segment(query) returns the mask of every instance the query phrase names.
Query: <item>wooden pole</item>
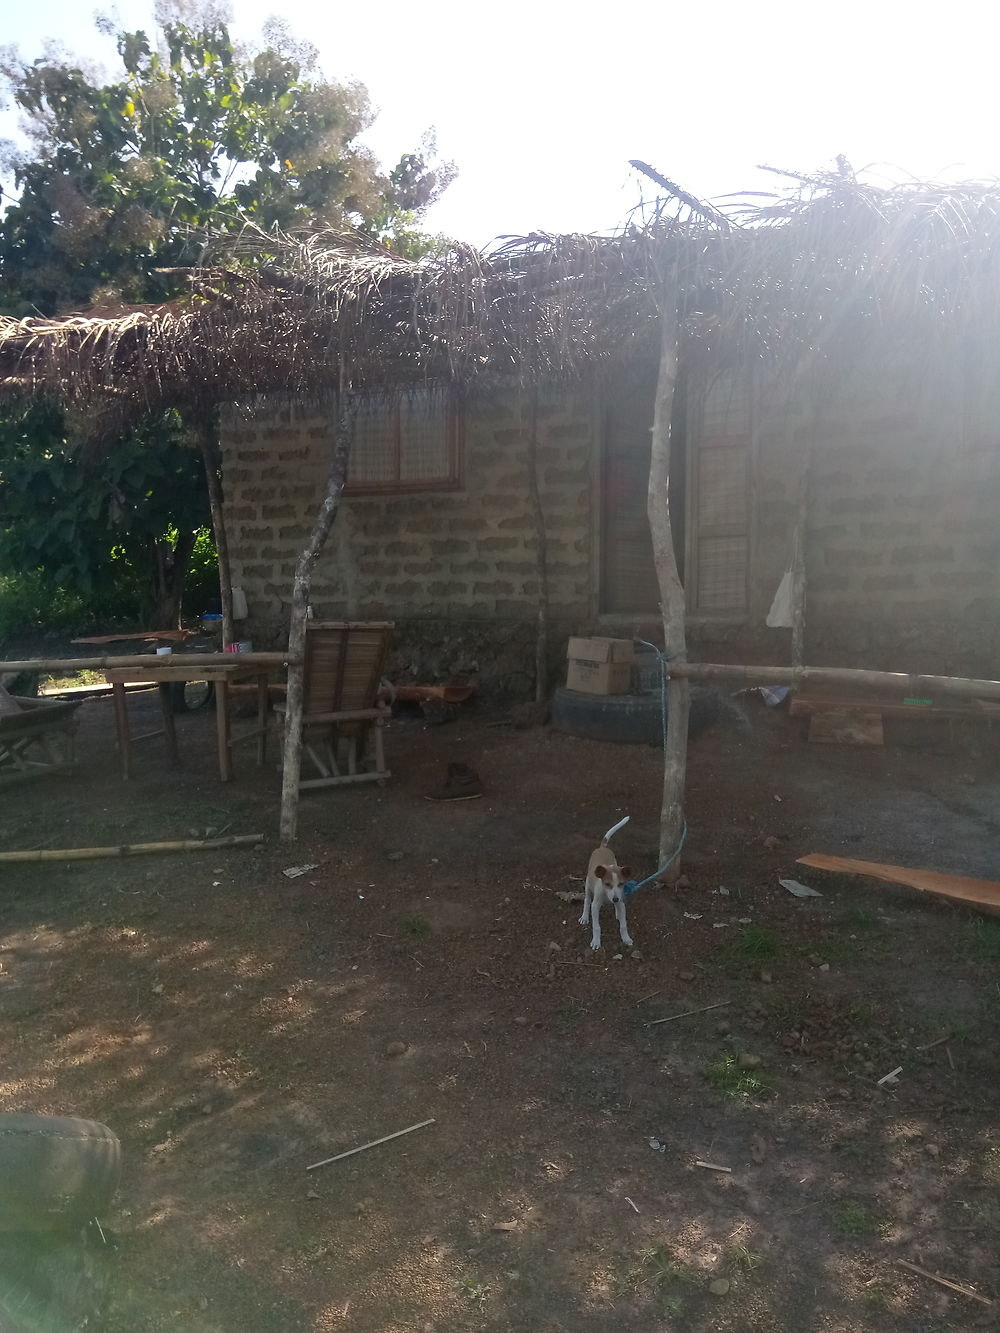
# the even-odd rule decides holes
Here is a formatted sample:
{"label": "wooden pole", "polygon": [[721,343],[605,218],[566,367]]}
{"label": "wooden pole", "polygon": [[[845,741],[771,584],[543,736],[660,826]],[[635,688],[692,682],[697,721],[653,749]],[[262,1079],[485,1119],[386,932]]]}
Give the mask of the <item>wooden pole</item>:
{"label": "wooden pole", "polygon": [[538,391],[536,387],[532,392],[527,435],[527,464],[528,486],[535,525],[535,553],[538,584],[537,626],[535,660],[535,698],[537,703],[542,703],[548,694],[548,652],[549,598],[547,552],[547,536],[544,510],[541,499],[538,478],[537,443],[538,415]]}
{"label": "wooden pole", "polygon": [[[669,485],[670,475],[671,425],[678,366],[678,323],[674,282],[664,278],[660,299],[661,345],[652,430],[648,499],[648,518],[659,590],[666,653],[671,665],[686,662],[685,595],[676,560],[670,510]],[[667,692],[667,728],[664,746],[664,764],[659,843],[660,861],[666,861],[677,849],[682,834],[689,710],[689,685],[685,675],[670,674]],[[670,884],[680,875],[681,857],[677,854],[663,877]]]}
{"label": "wooden pole", "polygon": [[808,529],[809,499],[812,452],[812,429],[802,444],[800,451],[798,486],[798,506],[793,543],[792,566],[792,617],[791,658],[793,667],[801,667],[805,659],[805,627],[807,588],[806,552]]}
{"label": "wooden pole", "polygon": [[82,848],[0,852],[0,862],[5,863],[45,862],[126,857],[149,854],[213,850],[261,844],[264,840],[264,834],[253,834],[203,840],[183,840]]}
{"label": "wooden pole", "polygon": [[280,822],[281,842],[291,842],[296,838],[302,742],[302,720],[304,703],[305,641],[312,573],[318,556],[328,537],[335,519],[346,480],[357,408],[353,393],[342,385],[340,396],[333,454],[323,498],[307,542],[296,563],[292,592],[288,657],[293,664],[288,667]]}
{"label": "wooden pole", "polygon": [[[843,684],[865,686],[925,699],[940,695],[989,700],[1000,700],[1000,681],[846,668],[753,666],[686,662],[672,663],[668,664],[668,674],[679,679],[742,684],[786,684],[794,686]],[[920,705],[913,705],[914,716],[920,716]]]}
{"label": "wooden pole", "polygon": [[176,665],[204,667],[241,665],[249,667],[291,665],[287,652],[257,652],[239,655],[235,662],[233,654],[221,653],[180,653],[168,655],[143,654],[127,655],[111,655],[77,658],[42,658],[0,662],[0,672],[16,674],[23,672],[72,672],[84,669],[99,670],[114,668],[146,668]]}
{"label": "wooden pole", "polygon": [[204,466],[218,560],[218,571],[223,630],[223,646],[234,643],[234,625],[231,568],[223,504],[223,497],[216,458],[216,449],[218,437],[214,414],[198,425],[198,435]]}

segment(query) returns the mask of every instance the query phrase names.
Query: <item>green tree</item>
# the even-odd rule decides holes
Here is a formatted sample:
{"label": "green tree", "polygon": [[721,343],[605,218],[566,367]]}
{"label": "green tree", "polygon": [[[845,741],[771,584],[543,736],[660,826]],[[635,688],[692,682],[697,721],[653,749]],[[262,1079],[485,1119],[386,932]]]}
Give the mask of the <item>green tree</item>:
{"label": "green tree", "polygon": [[326,80],[316,69],[314,49],[292,40],[282,25],[270,24],[267,45],[255,52],[238,52],[224,23],[211,15],[197,22],[165,21],[151,37],[144,31],[115,33],[123,77],[100,85],[74,64],[45,59],[27,63],[9,52],[0,72],[11,96],[25,114],[33,151],[7,154],[17,193],[0,224],[0,273],[7,309],[33,308],[47,314],[92,303],[160,300],[178,289],[176,276],[162,271],[197,259],[200,231],[240,226],[247,216],[263,227],[321,224],[360,229],[390,244],[395,236],[409,238],[420,215],[451,181],[453,168],[434,162],[431,136],[386,174],[357,139],[373,120],[365,88]]}
{"label": "green tree", "polygon": [[[17,316],[170,299],[185,290],[180,269],[197,260],[204,231],[237,228],[249,218],[261,226],[329,225],[361,231],[384,244],[418,252],[429,242],[418,230],[420,215],[451,181],[453,168],[435,161],[431,135],[386,174],[358,139],[373,118],[365,88],[326,80],[317,68],[315,50],[272,21],[258,50],[239,50],[218,12],[186,13],[178,0],[152,33],[103,30],[116,38],[121,70],[110,82],[97,82],[75,63],[48,58],[27,62],[9,50],[0,63],[0,80],[24,116],[31,150],[6,149],[5,165],[15,184],[0,224],[0,310]],[[147,543],[159,576],[155,601],[158,622],[175,622],[180,606],[164,594],[164,540],[172,532],[178,544],[168,563],[181,564],[203,515],[190,513],[190,491],[170,480],[191,476],[197,457],[174,422],[155,423],[133,441],[120,441],[87,467],[80,462],[79,435],[46,408],[8,421],[0,431],[0,485],[10,505],[0,560],[29,559],[57,578],[94,581],[97,570],[107,571],[113,536],[134,561],[137,541]]]}
{"label": "green tree", "polygon": [[52,590],[69,588],[81,594],[105,615],[126,618],[152,614],[158,624],[175,624],[186,574],[199,530],[204,530],[210,518],[199,452],[188,446],[177,413],[166,414],[141,435],[126,436],[105,445],[97,459],[70,448],[63,412],[48,405],[39,405],[0,421],[0,569],[16,570],[32,577],[40,570]]}

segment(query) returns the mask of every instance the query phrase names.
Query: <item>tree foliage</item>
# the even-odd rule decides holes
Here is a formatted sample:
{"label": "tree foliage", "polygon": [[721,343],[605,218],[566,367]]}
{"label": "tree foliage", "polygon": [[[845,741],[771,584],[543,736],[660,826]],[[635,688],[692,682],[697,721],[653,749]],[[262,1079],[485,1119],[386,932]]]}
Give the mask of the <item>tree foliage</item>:
{"label": "tree foliage", "polygon": [[[239,49],[218,10],[190,14],[176,1],[153,31],[117,31],[105,20],[100,27],[115,38],[121,67],[110,81],[97,80],[77,63],[52,56],[28,62],[9,50],[0,61],[0,80],[23,113],[30,149],[5,152],[14,187],[0,225],[0,310],[17,315],[163,300],[185,288],[177,269],[197,260],[203,234],[254,223],[286,229],[311,224],[361,230],[384,243],[418,251],[427,243],[417,230],[418,219],[454,175],[451,166],[435,162],[431,135],[386,174],[358,138],[374,118],[364,86],[329,81],[317,70],[315,50],[272,20],[258,49]],[[109,573],[108,553],[114,544],[138,561],[137,547],[147,546],[158,561],[162,584],[165,534],[177,534],[179,560],[206,516],[199,460],[173,419],[154,424],[143,436],[116,442],[99,462],[83,468],[74,433],[52,409],[36,409],[0,425],[0,565],[44,569],[56,579],[94,588]]]}
{"label": "tree foliage", "polygon": [[103,84],[69,61],[42,59],[28,63],[9,53],[1,71],[9,92],[24,114],[34,151],[12,156],[17,195],[0,225],[0,271],[8,305],[20,303],[48,314],[97,301],[159,300],[177,285],[173,275],[158,272],[196,258],[198,231],[239,226],[246,216],[266,227],[316,223],[363,229],[391,241],[394,232],[405,232],[452,178],[452,168],[432,162],[433,140],[428,138],[386,175],[357,139],[373,119],[365,88],[326,80],[315,69],[315,53],[272,23],[266,47],[241,52],[216,14],[190,21],[169,19],[155,32],[116,32],[122,76]]}
{"label": "tree foliage", "polygon": [[110,606],[117,588],[130,615],[145,609],[169,621],[176,615],[172,602],[193,547],[196,532],[210,521],[200,455],[187,445],[177,414],[167,414],[140,436],[127,436],[108,444],[99,460],[88,460],[70,446],[63,412],[42,404],[0,421],[0,570],[43,571],[52,588],[70,588],[93,598],[95,605]]}

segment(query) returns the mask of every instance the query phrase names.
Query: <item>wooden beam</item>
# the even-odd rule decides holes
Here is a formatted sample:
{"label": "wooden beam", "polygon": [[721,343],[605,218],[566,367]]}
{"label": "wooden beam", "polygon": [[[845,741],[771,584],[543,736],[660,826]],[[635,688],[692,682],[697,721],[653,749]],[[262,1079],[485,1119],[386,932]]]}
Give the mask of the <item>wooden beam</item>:
{"label": "wooden beam", "polygon": [[[739,684],[786,684],[798,689],[808,685],[848,684],[887,689],[913,697],[932,697],[937,694],[976,699],[1000,699],[1000,681],[970,678],[891,672],[861,669],[814,667],[783,667],[683,662],[670,661],[667,674],[678,679]],[[866,699],[865,706],[872,706],[873,701]],[[914,715],[919,715],[919,708],[914,705]]]}
{"label": "wooden beam", "polygon": [[216,464],[216,453],[218,434],[216,423],[217,414],[213,412],[198,426],[198,435],[205,473],[218,560],[218,573],[223,624],[223,645],[234,643],[234,623],[232,581],[227,531],[224,514],[222,489]]}
{"label": "wooden beam", "polygon": [[[84,669],[98,670],[114,668],[149,668],[170,665],[172,655],[137,654],[80,658],[44,658],[7,661],[0,661],[0,672],[18,673],[23,672],[72,672]],[[245,665],[250,667],[292,665],[288,652],[257,652],[237,655],[220,653],[186,653],[176,655],[186,668],[190,665],[203,667]]]}
{"label": "wooden beam", "polygon": [[[678,366],[678,323],[675,282],[669,277],[664,277],[660,297],[661,347],[652,428],[647,510],[660,598],[666,654],[671,663],[684,664],[686,657],[686,600],[677,564],[671,520],[669,495],[671,438],[671,425]],[[689,712],[689,679],[676,671],[669,677],[659,844],[660,861],[674,857],[663,878],[673,884],[681,870],[681,857],[675,854],[682,836]]]}
{"label": "wooden beam", "polygon": [[287,683],[280,824],[281,842],[292,842],[296,837],[301,768],[302,726],[304,707],[305,644],[312,574],[317,559],[332,529],[346,481],[357,410],[356,398],[342,381],[333,455],[322,501],[307,542],[296,563],[292,592],[288,654],[290,661]]}

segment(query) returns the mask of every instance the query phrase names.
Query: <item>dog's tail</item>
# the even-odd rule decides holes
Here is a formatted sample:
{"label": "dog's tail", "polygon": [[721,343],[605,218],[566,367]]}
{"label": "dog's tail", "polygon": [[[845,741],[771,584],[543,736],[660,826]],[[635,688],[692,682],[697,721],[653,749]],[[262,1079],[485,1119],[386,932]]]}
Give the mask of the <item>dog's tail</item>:
{"label": "dog's tail", "polygon": [[629,822],[630,816],[627,815],[606,832],[602,840],[602,846],[607,845],[611,837]]}

